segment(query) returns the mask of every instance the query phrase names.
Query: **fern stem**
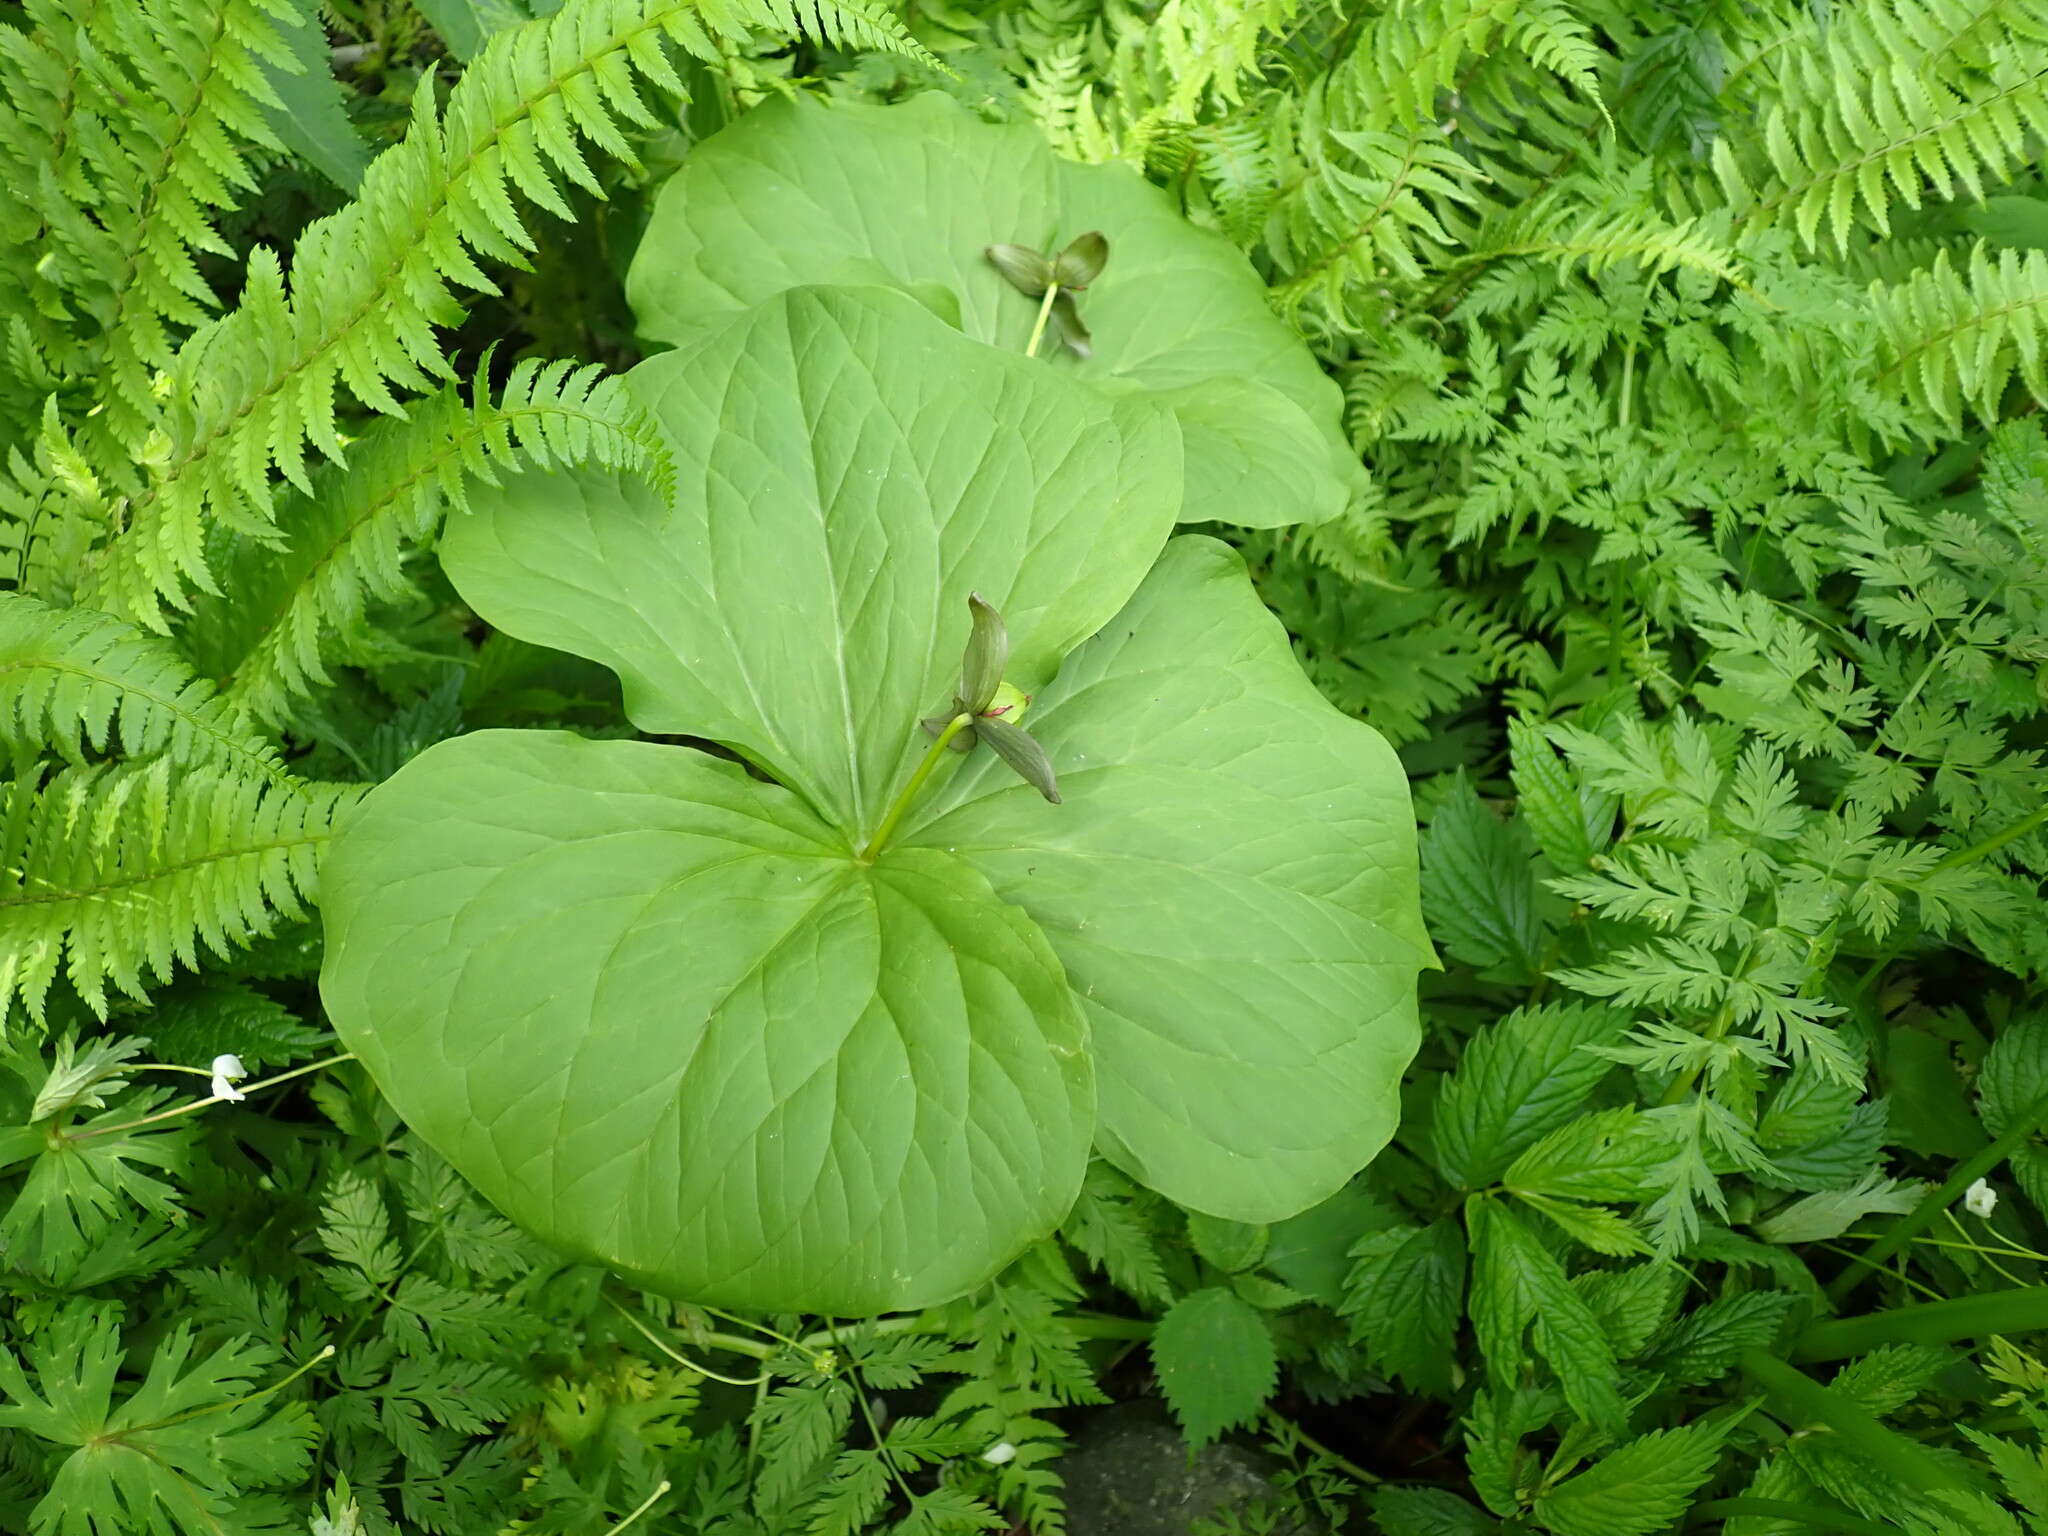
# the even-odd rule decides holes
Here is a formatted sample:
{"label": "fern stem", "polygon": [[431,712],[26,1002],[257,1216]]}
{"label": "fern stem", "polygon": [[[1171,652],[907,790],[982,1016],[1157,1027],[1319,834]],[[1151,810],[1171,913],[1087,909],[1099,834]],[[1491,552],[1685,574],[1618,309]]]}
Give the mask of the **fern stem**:
{"label": "fern stem", "polygon": [[920,762],[908,782],[892,804],[879,827],[859,855],[859,863],[870,865],[893,833],[915,797],[933,771],[941,755],[961,731],[971,724],[973,716],[963,712],[954,716],[941,731]]}
{"label": "fern stem", "polygon": [[222,696],[258,716],[267,716],[262,701],[250,701],[247,687],[251,662],[261,659],[266,648],[306,593],[316,590],[334,561],[342,557],[363,529],[426,484],[443,480],[443,470],[452,462],[467,465],[473,445],[526,418],[581,421],[601,430],[614,424],[600,413],[551,404],[507,408],[495,405],[488,416],[475,412],[464,412],[462,429],[450,433],[437,449],[363,507],[359,514],[334,536],[312,561],[299,581],[259,625],[220,682]]}
{"label": "fern stem", "polygon": [[209,719],[176,696],[137,684],[129,674],[115,669],[83,666],[42,653],[0,662],[0,679],[13,673],[44,671],[83,679],[88,682],[116,689],[151,705],[186,725],[193,733],[215,743],[221,750],[265,779],[282,782],[287,776],[276,763],[244,738],[240,738]]}
{"label": "fern stem", "polygon": [[[230,1101],[220,1096],[209,1096],[176,1107],[110,1126],[97,1126],[75,1133],[64,1133],[66,1141],[77,1142],[128,1131],[187,1115],[217,1103]],[[316,1071],[356,1059],[353,1052],[343,1052],[333,1057],[324,1059],[251,1084],[241,1091],[243,1097],[257,1091],[270,1088]]]}
{"label": "fern stem", "polygon": [[[180,146],[185,142],[206,95],[207,86],[219,68],[220,56],[226,45],[227,21],[226,6],[217,3],[213,11],[213,36],[204,50],[205,65],[202,73],[189,81],[190,99],[177,114],[174,127],[161,146],[154,173],[149,177],[121,258],[120,270],[109,285],[114,299],[102,336],[108,343],[118,342],[125,326],[143,252],[148,249],[153,221],[162,209],[161,189],[168,180]],[[102,402],[118,403],[120,379],[110,370],[101,370],[96,393]]]}
{"label": "fern stem", "polygon": [[80,888],[48,886],[44,891],[31,895],[25,890],[0,896],[0,909],[103,898],[114,892],[153,884],[176,874],[229,859],[243,858],[328,842],[331,834],[323,831],[312,835],[274,840],[253,845],[209,851],[202,856],[146,869],[129,878],[107,881]]}
{"label": "fern stem", "polygon": [[2048,69],[2042,69],[1988,96],[1962,101],[1960,109],[1907,135],[1889,141],[1850,160],[1827,169],[1799,183],[1786,182],[1775,195],[1759,199],[1752,207],[1735,216],[1731,224],[1741,226],[1753,212],[1770,216],[1789,199],[1798,199],[1823,182],[1845,182],[1874,163],[1891,161],[1900,152],[1930,139],[1938,140],[1955,126],[1983,116],[1994,105],[2025,90],[2048,74]]}

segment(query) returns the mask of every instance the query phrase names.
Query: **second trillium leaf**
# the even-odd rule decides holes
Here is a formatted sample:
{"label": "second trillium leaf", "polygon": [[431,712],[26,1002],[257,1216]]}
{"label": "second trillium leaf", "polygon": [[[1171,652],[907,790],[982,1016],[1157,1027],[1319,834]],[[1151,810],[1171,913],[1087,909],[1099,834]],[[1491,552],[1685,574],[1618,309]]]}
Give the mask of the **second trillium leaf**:
{"label": "second trillium leaf", "polygon": [[[658,194],[627,285],[640,332],[652,341],[681,345],[701,327],[796,284],[875,282],[931,296],[944,294],[963,334],[1006,352],[1025,350],[1048,273],[1063,285],[1049,319],[1065,350],[1040,352],[1052,371],[1106,393],[1154,398],[1171,411],[1181,432],[1186,485],[1182,519],[1264,527],[1325,520],[1339,513],[1366,482],[1342,427],[1343,396],[1295,332],[1271,311],[1265,286],[1244,255],[1219,235],[1193,227],[1162,192],[1125,165],[1081,165],[1056,158],[1035,127],[990,124],[939,93],[888,106],[777,99],[700,143]],[[1071,277],[1088,279],[1083,305],[1075,306]],[[1099,266],[1092,234],[1106,239],[1107,266]]]}

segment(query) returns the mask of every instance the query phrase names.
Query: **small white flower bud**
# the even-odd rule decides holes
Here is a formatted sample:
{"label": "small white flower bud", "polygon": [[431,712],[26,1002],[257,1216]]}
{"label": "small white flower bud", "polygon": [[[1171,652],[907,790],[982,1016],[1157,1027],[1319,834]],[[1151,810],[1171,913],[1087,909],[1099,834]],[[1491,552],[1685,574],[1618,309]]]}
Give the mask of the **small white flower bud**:
{"label": "small white flower bud", "polygon": [[1964,1205],[1971,1214],[1980,1218],[1989,1218],[1995,1210],[1998,1200],[1997,1192],[1989,1184],[1986,1179],[1980,1178],[1969,1186],[1964,1195]]}
{"label": "small white flower bud", "polygon": [[983,1453],[981,1458],[984,1462],[994,1465],[1003,1465],[1013,1460],[1018,1452],[1016,1446],[1007,1441],[999,1441]]}
{"label": "small white flower bud", "polygon": [[211,1087],[213,1098],[229,1101],[243,1101],[247,1096],[233,1085],[235,1081],[248,1075],[247,1070],[235,1054],[222,1054],[213,1059],[211,1066],[212,1080]]}

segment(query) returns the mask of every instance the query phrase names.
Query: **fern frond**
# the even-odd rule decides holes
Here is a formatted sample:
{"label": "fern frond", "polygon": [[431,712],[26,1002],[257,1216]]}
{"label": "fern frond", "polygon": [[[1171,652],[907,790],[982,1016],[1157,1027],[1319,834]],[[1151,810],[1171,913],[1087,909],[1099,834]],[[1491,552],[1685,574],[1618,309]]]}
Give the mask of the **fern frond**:
{"label": "fern frond", "polygon": [[11,446],[0,469],[0,575],[12,581],[15,589],[53,600],[69,599],[78,574],[96,548],[118,525],[121,500],[104,484],[94,456],[73,438],[60,413],[56,394],[44,397],[38,429],[27,447]]}
{"label": "fern frond", "polygon": [[1522,261],[1551,266],[1559,277],[1576,268],[1596,277],[1620,264],[1631,263],[1653,276],[1679,271],[1693,272],[1740,289],[1749,285],[1743,261],[1725,240],[1720,217],[1668,219],[1617,188],[1604,188],[1590,178],[1577,178],[1560,186],[1555,194],[1507,211],[1491,219],[1467,249],[1450,262],[1437,292],[1441,297],[1469,280],[1480,270],[1495,264]]}
{"label": "fern frond", "polygon": [[173,356],[173,334],[205,322],[217,303],[194,261],[195,250],[228,256],[232,249],[213,230],[210,218],[256,187],[244,146],[278,147],[264,112],[277,101],[263,74],[263,64],[295,72],[299,67],[278,26],[294,17],[288,0],[147,0],[119,12],[112,30],[121,68],[100,89],[121,92],[125,120],[110,123],[109,139],[121,152],[93,156],[99,235],[68,272],[75,301],[98,323],[95,393],[118,441],[140,448],[159,415],[150,380]]}
{"label": "fern frond", "polygon": [[[2038,39],[2043,23],[2028,4],[1975,8],[1982,15],[1964,16],[1951,0],[1882,0],[1872,5],[1840,8],[1777,59],[1772,92],[1752,134],[1716,142],[1711,160],[1723,192],[1741,220],[1760,226],[1779,224],[1794,228],[1810,249],[1826,238],[1843,251],[1858,223],[1888,235],[1892,202],[1918,208],[1929,195],[1978,197],[2028,163],[2048,123],[2048,73]],[[1928,49],[1928,41],[1945,37],[1951,45]]]}
{"label": "fern frond", "polygon": [[874,0],[760,0],[762,14],[753,21],[791,35],[807,35],[848,51],[881,52],[911,58],[944,76],[954,73],[948,65],[918,42],[889,7]]}
{"label": "fern frond", "polygon": [[68,332],[58,346],[66,373],[92,382],[100,428],[130,450],[142,447],[158,415],[151,377],[170,361],[176,336],[207,319],[216,303],[193,254],[232,254],[211,221],[256,185],[246,150],[278,147],[264,113],[277,103],[264,69],[298,70],[279,27],[298,19],[291,0],[101,0],[74,13],[47,3],[30,7],[35,28],[8,48],[0,73],[20,76],[31,114],[0,119],[0,156],[27,176],[21,195],[38,226],[28,242],[36,260],[28,279],[46,339]]}
{"label": "fern frond", "polygon": [[1541,70],[1561,78],[1589,101],[1601,99],[1597,75],[1601,54],[1586,24],[1562,0],[1424,0],[1384,7],[1373,19],[1353,58],[1364,71],[1360,92],[1373,102],[1379,124],[1400,128],[1437,119],[1440,95],[1455,90],[1468,61],[1498,52],[1516,51]]}
{"label": "fern frond", "polygon": [[[552,16],[497,32],[441,107],[430,87],[418,92],[408,137],[371,164],[354,203],[309,228],[295,246],[289,293],[276,258],[260,251],[251,259],[241,306],[191,336],[168,370],[168,446],[130,511],[130,527],[97,560],[85,590],[93,604],[163,630],[165,603],[182,606],[190,589],[212,590],[203,539],[213,524],[261,538],[274,532],[278,498],[273,469],[302,491],[309,490],[308,453],[345,457],[335,411],[342,390],[373,411],[402,415],[399,394],[427,392],[454,374],[436,334],[464,313],[456,291],[496,292],[479,262],[521,263],[535,242],[513,194],[565,218],[564,181],[601,196],[583,145],[635,164],[625,131],[659,126],[639,92],[646,83],[679,97],[685,90],[661,47],[665,38],[696,58],[715,58],[720,43],[795,12],[770,0],[571,0]],[[858,32],[857,14],[818,0],[803,11],[837,16]]]}
{"label": "fern frond", "polygon": [[1278,45],[1300,8],[1300,0],[1166,0],[1142,25],[1117,29],[1106,79],[1083,87],[1078,98],[1060,109],[1068,124],[1068,151],[1089,160],[1121,159],[1132,166],[1165,169],[1187,161],[1188,135],[1206,111],[1233,112],[1263,76],[1270,51]]}
{"label": "fern frond", "polygon": [[1877,385],[1958,432],[1965,407],[1989,425],[2000,420],[2000,403],[2015,375],[2036,403],[2048,404],[2048,374],[2043,367],[2043,343],[2048,340],[2048,252],[1992,248],[1981,242],[1972,248],[1962,271],[1941,252],[1930,267],[1894,284],[1874,284],[1869,295],[1880,331],[1883,361]]}
{"label": "fern frond", "polygon": [[282,776],[277,749],[252,731],[246,719],[194,673],[170,645],[105,614],[84,608],[56,609],[20,594],[0,594],[0,741],[16,750],[50,748],[72,763],[85,764],[88,755],[118,750],[132,757],[152,755],[264,777]]}
{"label": "fern frond", "polygon": [[1278,204],[1268,224],[1268,242],[1285,280],[1276,284],[1275,303],[1292,308],[1319,294],[1332,310],[1341,310],[1343,289],[1352,282],[1376,286],[1391,278],[1421,282],[1427,269],[1440,263],[1456,242],[1440,219],[1446,203],[1475,204],[1480,173],[1439,135],[1320,127],[1320,102],[1311,101],[1299,150],[1303,170],[1292,191]]}
{"label": "fern frond", "polygon": [[482,372],[468,401],[452,386],[413,406],[408,417],[380,419],[350,449],[347,464],[318,470],[312,495],[290,497],[281,509],[278,528],[290,543],[281,551],[250,538],[237,540],[222,566],[229,598],[201,598],[181,632],[187,651],[211,675],[222,679],[228,698],[262,720],[278,725],[289,717],[291,703],[329,682],[328,664],[339,640],[358,629],[367,604],[395,599],[410,587],[405,558],[429,539],[445,507],[465,507],[468,479],[494,483],[502,470],[576,462],[648,474],[665,493],[673,470],[659,429],[618,377],[606,378],[599,367],[526,361],[515,367],[496,405],[487,398]]}
{"label": "fern frond", "polygon": [[6,863],[0,882],[0,1006],[10,1011],[17,1000],[38,1023],[60,968],[84,1003],[104,1017],[110,987],[140,1000],[150,983],[169,981],[178,963],[196,969],[201,945],[220,956],[304,915],[333,820],[363,792],[360,785],[287,785],[187,768],[174,777],[168,759],[148,764],[65,768],[43,785],[35,774],[15,779],[0,795],[0,831]]}

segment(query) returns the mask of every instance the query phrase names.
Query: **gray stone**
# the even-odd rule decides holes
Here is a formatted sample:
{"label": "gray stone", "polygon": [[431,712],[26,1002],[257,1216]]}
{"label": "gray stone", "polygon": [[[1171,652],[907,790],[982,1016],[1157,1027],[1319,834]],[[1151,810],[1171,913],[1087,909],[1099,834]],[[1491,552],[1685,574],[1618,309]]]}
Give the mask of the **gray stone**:
{"label": "gray stone", "polygon": [[1252,1449],[1230,1444],[1212,1444],[1191,1455],[1178,1429],[1157,1403],[1140,1400],[1093,1413],[1084,1420],[1073,1449],[1058,1464],[1066,1485],[1069,1536],[1189,1536],[1198,1521],[1239,1511],[1271,1494],[1267,1460]]}

